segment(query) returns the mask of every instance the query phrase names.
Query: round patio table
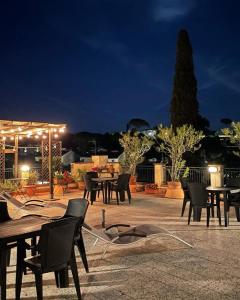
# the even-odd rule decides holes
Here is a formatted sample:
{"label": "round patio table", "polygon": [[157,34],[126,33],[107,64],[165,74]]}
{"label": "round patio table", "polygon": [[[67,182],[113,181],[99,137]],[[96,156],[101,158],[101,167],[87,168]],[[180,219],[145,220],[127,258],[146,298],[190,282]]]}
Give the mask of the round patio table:
{"label": "round patio table", "polygon": [[229,210],[228,199],[229,194],[233,193],[237,193],[240,192],[240,189],[236,187],[215,187],[209,186],[205,189],[211,194],[211,197],[214,197],[215,194],[216,198],[216,201],[220,201],[220,194],[224,195],[223,196],[224,210],[224,219],[225,227],[227,227],[229,223],[229,218],[228,214]]}

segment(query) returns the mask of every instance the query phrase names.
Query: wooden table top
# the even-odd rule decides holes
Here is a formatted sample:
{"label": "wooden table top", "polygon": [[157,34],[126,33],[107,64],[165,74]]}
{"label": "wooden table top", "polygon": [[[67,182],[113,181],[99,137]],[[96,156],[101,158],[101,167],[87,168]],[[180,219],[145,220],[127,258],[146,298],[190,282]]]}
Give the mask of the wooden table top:
{"label": "wooden table top", "polygon": [[90,180],[97,182],[111,181],[115,181],[119,178],[115,177],[110,177],[112,178],[108,177],[100,177],[98,178],[93,178]]}
{"label": "wooden table top", "polygon": [[235,193],[240,192],[240,188],[236,187],[213,187],[209,186],[205,189],[207,189],[207,191],[218,192],[230,192],[234,193],[235,191]]}
{"label": "wooden table top", "polygon": [[46,218],[36,217],[32,216],[28,216],[20,219],[12,220],[0,223],[0,243],[2,242],[6,242],[17,241],[18,239],[31,237],[32,234],[40,232],[41,228],[42,225],[50,222],[50,220]]}

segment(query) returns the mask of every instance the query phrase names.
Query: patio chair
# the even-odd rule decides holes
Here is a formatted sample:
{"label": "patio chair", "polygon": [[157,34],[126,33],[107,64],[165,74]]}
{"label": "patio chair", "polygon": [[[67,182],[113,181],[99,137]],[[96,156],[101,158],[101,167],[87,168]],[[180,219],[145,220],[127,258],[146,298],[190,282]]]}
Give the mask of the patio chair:
{"label": "patio chair", "polygon": [[119,174],[117,181],[115,182],[111,182],[110,190],[111,192],[111,199],[112,197],[112,192],[115,191],[116,193],[117,204],[119,205],[119,198],[120,196],[120,201],[124,201],[125,199],[125,192],[127,192],[129,203],[130,205],[131,201],[131,194],[129,186],[129,182],[131,175],[129,174],[121,174],[120,176]]}
{"label": "patio chair", "polygon": [[83,224],[83,230],[84,230],[96,238],[94,245],[96,245],[99,240],[103,241],[106,245],[105,249],[103,250],[102,257],[103,258],[110,246],[128,246],[135,243],[148,239],[155,238],[162,236],[169,236],[175,239],[180,241],[190,247],[194,247],[188,243],[177,236],[168,231],[167,229],[153,225],[147,224],[140,225],[136,226],[132,226],[127,224],[114,224],[110,226],[103,230],[99,230],[92,227],[87,224]]}
{"label": "patio chair", "polygon": [[183,217],[185,211],[186,205],[189,201],[190,204],[190,197],[188,185],[188,182],[186,178],[181,178],[181,183],[184,194],[183,202],[182,207],[181,213],[181,217]]}
{"label": "patio chair", "polygon": [[[5,201],[1,201],[0,199],[0,223],[12,220],[13,219],[9,216],[7,204]],[[11,265],[10,264],[11,249],[17,246],[17,243],[9,243],[7,246],[7,266]]]}
{"label": "patio chair", "polygon": [[88,172],[87,174],[83,175],[83,177],[85,185],[84,195],[83,198],[87,197],[88,198],[90,193],[90,198],[91,204],[91,206],[96,199],[96,195],[98,191],[98,197],[101,190],[104,198],[104,192],[103,185],[99,185],[98,183],[92,181],[91,179],[93,178],[97,178],[98,176],[96,172]]}
{"label": "patio chair", "polygon": [[88,200],[81,198],[82,199],[76,198],[78,199],[70,199],[65,213],[63,217],[63,218],[70,217],[75,217],[79,218],[78,228],[76,232],[76,234],[74,238],[74,243],[77,247],[79,251],[85,269],[88,274],[89,271],[88,262],[87,260],[84,242],[82,234],[82,228],[85,218],[89,203]]}
{"label": "patio chair", "polygon": [[[189,225],[191,220],[192,210],[194,213],[194,218],[198,221],[200,221],[201,217],[201,212],[203,208],[206,208],[207,212],[207,227],[209,227],[210,215],[210,211],[213,206],[213,203],[209,202],[208,197],[208,193],[206,189],[206,185],[202,183],[190,183],[188,184],[189,188],[190,198],[191,199],[189,209],[188,221],[188,225]],[[217,213],[219,221],[219,225],[221,225],[221,217],[220,204],[218,201],[217,206]]]}
{"label": "patio chair", "polygon": [[39,300],[43,300],[42,281],[42,274],[51,272],[55,272],[66,268],[70,265],[74,281],[76,291],[78,299],[81,299],[81,294],[77,267],[73,243],[77,224],[79,220],[78,218],[67,218],[60,220],[43,225],[41,230],[39,246],[39,254],[35,256],[24,259],[17,264],[16,279],[16,299],[20,300],[23,272],[26,267],[30,268],[34,273],[36,282],[37,298]]}

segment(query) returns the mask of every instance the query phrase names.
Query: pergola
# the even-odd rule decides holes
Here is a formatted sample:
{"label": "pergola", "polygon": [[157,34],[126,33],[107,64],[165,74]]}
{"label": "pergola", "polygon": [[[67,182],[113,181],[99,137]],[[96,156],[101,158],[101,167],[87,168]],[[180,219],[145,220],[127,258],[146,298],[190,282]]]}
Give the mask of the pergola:
{"label": "pergola", "polygon": [[[59,169],[61,165],[61,141],[58,140],[59,134],[64,132],[67,124],[57,124],[42,122],[17,121],[7,120],[0,120],[0,180],[5,180],[5,155],[8,153],[14,153],[14,177],[18,179],[18,174],[19,170],[18,161],[19,144],[21,140],[29,140],[33,139],[41,141],[42,153],[42,173],[45,178],[49,180],[50,186],[50,191],[51,199],[53,199],[53,157],[60,158],[58,159]],[[13,145],[10,149],[6,146],[9,141],[13,143]]]}

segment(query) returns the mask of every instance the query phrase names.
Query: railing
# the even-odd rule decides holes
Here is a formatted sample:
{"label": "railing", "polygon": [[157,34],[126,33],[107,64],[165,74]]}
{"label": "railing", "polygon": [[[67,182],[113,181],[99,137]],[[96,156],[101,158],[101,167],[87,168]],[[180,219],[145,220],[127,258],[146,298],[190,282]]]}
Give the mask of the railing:
{"label": "railing", "polygon": [[[206,167],[189,167],[189,172],[187,177],[190,182],[198,182],[203,183],[210,184],[210,178],[209,173]],[[170,176],[170,172],[171,166],[167,166],[166,169],[166,180],[169,181],[171,180]],[[182,176],[185,170],[184,168],[180,173]]]}
{"label": "railing", "polygon": [[[5,171],[5,179],[10,179],[14,178],[14,169],[12,168],[6,168]],[[41,167],[31,167],[31,171],[36,171],[38,175],[38,179],[41,180],[42,180],[42,171]]]}
{"label": "railing", "polygon": [[152,183],[154,182],[154,166],[150,165],[139,165],[136,170],[137,176],[137,182]]}
{"label": "railing", "polygon": [[237,178],[239,177],[240,179],[240,168],[225,168],[224,171],[224,179],[233,178]]}

